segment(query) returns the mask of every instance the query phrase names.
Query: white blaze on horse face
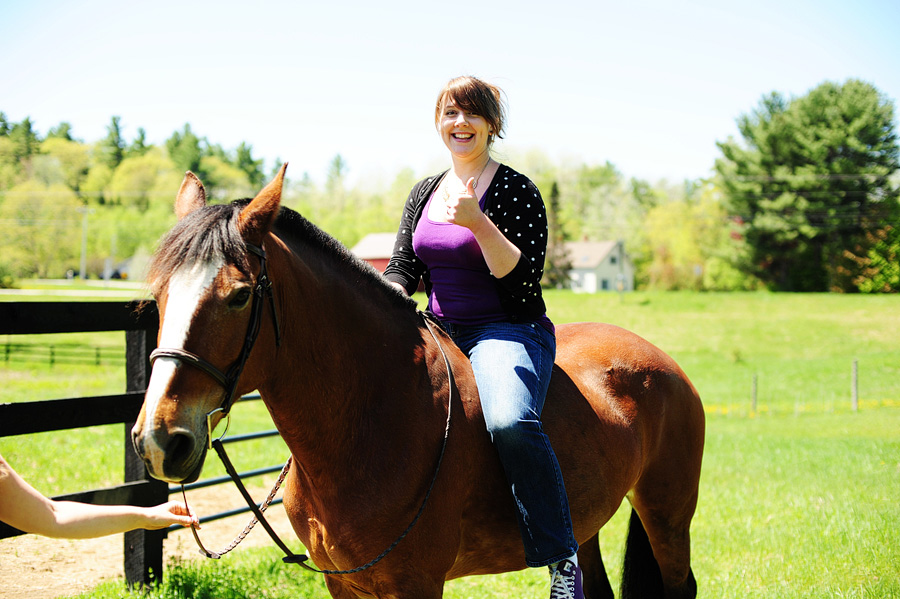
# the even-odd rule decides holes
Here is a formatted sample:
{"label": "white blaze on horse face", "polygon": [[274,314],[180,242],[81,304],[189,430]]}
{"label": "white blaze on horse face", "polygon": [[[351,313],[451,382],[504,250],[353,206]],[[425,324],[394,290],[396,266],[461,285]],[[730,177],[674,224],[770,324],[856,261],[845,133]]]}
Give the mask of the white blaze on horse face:
{"label": "white blaze on horse face", "polygon": [[[217,258],[211,262],[202,263],[180,268],[171,276],[168,287],[166,304],[159,344],[159,347],[183,349],[192,323],[200,302],[209,291],[224,263],[223,258]],[[155,472],[162,472],[163,451],[155,442],[154,436],[150,433],[156,422],[156,413],[168,390],[171,381],[180,363],[174,358],[160,357],[154,363],[144,402],[144,448],[146,457],[152,460]]]}

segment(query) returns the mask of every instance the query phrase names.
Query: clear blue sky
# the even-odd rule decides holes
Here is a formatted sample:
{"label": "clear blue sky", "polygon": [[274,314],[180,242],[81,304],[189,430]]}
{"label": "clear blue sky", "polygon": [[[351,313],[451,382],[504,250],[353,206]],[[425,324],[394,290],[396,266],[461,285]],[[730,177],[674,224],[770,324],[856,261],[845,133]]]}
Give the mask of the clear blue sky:
{"label": "clear blue sky", "polygon": [[1,0],[0,13],[0,109],[15,123],[29,116],[41,134],[64,120],[72,123],[75,136],[89,142],[102,138],[113,114],[120,116],[129,142],[143,126],[151,142],[159,144],[188,122],[196,133],[231,150],[245,140],[270,171],[276,159],[290,161],[289,176],[305,172],[320,182],[334,154],[345,157],[351,179],[390,177],[407,165],[421,175],[446,163],[445,151],[432,125],[434,97],[442,85],[453,76],[473,73],[503,87],[510,106],[508,134],[501,153],[537,149],[556,162],[612,163],[627,176],[675,181],[708,175],[718,154],[715,142],[736,134],[735,118],[754,109],[763,95],[775,90],[796,97],[826,80],[866,79],[897,104],[900,93],[900,3],[896,0],[802,0],[610,2],[606,0],[489,2],[361,1],[223,1]]}

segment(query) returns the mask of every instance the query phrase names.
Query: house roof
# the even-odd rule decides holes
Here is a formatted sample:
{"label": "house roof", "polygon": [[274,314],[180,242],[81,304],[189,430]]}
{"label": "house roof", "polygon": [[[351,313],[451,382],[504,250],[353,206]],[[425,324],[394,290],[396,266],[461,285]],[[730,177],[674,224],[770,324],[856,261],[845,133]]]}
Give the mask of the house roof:
{"label": "house roof", "polygon": [[596,242],[584,241],[582,242],[566,242],[565,246],[567,250],[569,258],[573,268],[594,268],[604,261],[610,253],[617,247],[617,242],[613,241],[602,241]]}
{"label": "house roof", "polygon": [[387,259],[392,256],[396,233],[382,233],[371,233],[362,238],[358,243],[351,248],[351,252],[359,258],[364,260],[381,259]]}

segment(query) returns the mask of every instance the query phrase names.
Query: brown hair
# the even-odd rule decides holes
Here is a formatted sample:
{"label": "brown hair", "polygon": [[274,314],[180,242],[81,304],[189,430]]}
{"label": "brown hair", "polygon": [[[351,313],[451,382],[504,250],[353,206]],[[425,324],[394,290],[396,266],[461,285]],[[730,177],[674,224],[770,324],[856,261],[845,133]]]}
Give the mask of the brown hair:
{"label": "brown hair", "polygon": [[472,113],[485,119],[489,125],[492,133],[489,139],[489,144],[493,142],[494,137],[502,138],[506,123],[506,108],[501,96],[502,92],[499,88],[472,76],[461,76],[450,80],[439,93],[435,108],[435,125],[439,124],[445,102],[450,101],[459,108],[464,111]]}

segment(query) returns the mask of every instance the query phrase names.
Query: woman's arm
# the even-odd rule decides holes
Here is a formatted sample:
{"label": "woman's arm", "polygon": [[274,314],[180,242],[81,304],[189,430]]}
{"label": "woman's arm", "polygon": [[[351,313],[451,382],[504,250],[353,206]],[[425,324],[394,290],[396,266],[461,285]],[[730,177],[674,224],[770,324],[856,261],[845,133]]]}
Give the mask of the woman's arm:
{"label": "woman's arm", "polygon": [[475,178],[470,178],[467,182],[465,193],[447,199],[447,221],[468,228],[474,236],[481,250],[483,256],[493,276],[499,279],[504,277],[512,271],[518,263],[522,253],[519,248],[503,235],[497,227],[480,209],[474,186]]}
{"label": "woman's arm", "polygon": [[180,502],[172,502],[148,508],[124,505],[105,506],[66,501],[55,501],[42,495],[17,474],[0,455],[0,520],[25,532],[58,538],[89,538],[118,533],[140,528],[161,529],[173,524],[188,526],[192,523],[197,524],[197,518]]}

